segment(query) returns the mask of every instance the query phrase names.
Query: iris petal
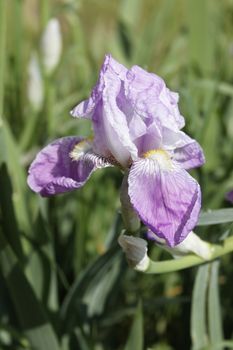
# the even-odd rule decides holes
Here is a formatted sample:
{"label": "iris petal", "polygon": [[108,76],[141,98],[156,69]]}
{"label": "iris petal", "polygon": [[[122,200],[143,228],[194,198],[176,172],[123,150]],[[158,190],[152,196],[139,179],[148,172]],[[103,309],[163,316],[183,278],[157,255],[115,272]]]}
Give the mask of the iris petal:
{"label": "iris petal", "polygon": [[130,170],[128,182],[129,184],[129,194],[131,202],[134,208],[143,222],[159,237],[165,240],[169,246],[174,246],[180,243],[194,227],[197,221],[201,204],[201,199],[200,188],[197,182],[183,169],[174,164],[171,159],[163,162],[148,158],[135,161]]}
{"label": "iris petal", "polygon": [[[29,168],[28,185],[34,191],[41,194],[43,196],[48,196],[74,190],[84,185],[94,171],[98,168],[106,167],[111,165],[108,161],[96,155],[91,152],[91,143],[85,139],[80,137],[74,137],[67,137],[58,139],[41,150]],[[88,142],[89,147],[86,146]]]}
{"label": "iris petal", "polygon": [[179,112],[178,103],[178,95],[167,88],[162,78],[153,73],[149,73],[138,66],[134,66],[128,70],[124,83],[125,89],[125,94],[128,101],[133,107],[134,111],[144,118],[151,118],[158,123],[158,122],[167,127],[176,130],[181,129],[184,125],[184,119]]}
{"label": "iris petal", "polygon": [[[120,108],[118,104],[118,101],[126,98],[121,95],[125,93],[121,86],[126,74],[127,69],[112,58],[111,55],[106,55],[104,62],[101,69],[98,81],[92,92],[91,96],[87,101],[82,102],[71,111],[72,116],[78,117],[77,116],[91,119],[94,131],[94,145],[96,153],[106,156],[110,154],[123,166],[127,166],[131,156],[134,160],[138,155],[137,148],[131,138],[127,117]],[[140,130],[136,130],[136,135],[142,131]],[[143,128],[143,123],[141,123]]]}
{"label": "iris petal", "polygon": [[201,147],[198,142],[188,136],[188,135],[181,131],[174,131],[167,128],[163,128],[163,144],[166,149],[174,150],[173,157],[174,160],[179,163],[180,166],[185,169],[190,169],[201,166],[205,163],[205,159],[203,151]]}

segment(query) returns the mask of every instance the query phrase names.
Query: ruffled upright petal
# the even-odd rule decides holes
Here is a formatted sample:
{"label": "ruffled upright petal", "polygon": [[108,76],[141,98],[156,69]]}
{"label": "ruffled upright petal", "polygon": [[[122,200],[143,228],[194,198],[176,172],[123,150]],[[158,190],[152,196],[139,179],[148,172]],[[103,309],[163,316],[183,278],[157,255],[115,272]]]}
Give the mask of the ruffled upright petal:
{"label": "ruffled upright petal", "polygon": [[[127,70],[125,67],[113,59],[110,55],[106,55],[104,62],[101,69],[98,81],[92,92],[91,97],[87,100],[82,102],[71,111],[72,116],[90,118],[92,121],[94,132],[94,147],[96,152],[104,156],[112,156],[124,167],[126,167],[131,157],[136,159],[137,155],[137,148],[131,138],[127,116],[120,107],[120,101],[126,99],[121,95],[125,92],[122,89],[122,83],[125,78]],[[133,132],[133,127],[131,132],[140,133],[138,129]]]}
{"label": "ruffled upright petal", "polygon": [[110,65],[112,70],[115,73],[116,77],[122,78],[123,79],[126,73],[127,69],[122,65],[112,58],[110,54],[106,55],[102,66],[100,72],[99,77],[97,83],[93,89],[90,98],[83,101],[73,108],[74,109],[70,112],[73,117],[87,118],[91,119],[95,109],[96,108],[99,101],[101,100],[104,87],[104,75]]}
{"label": "ruffled upright petal", "polygon": [[31,189],[36,192],[39,193],[43,196],[48,196],[74,190],[84,185],[94,170],[111,165],[108,161],[92,153],[92,147],[91,142],[86,139],[78,137],[65,137],[54,141],[39,152],[29,169],[28,184]]}
{"label": "ruffled upright petal", "polygon": [[131,158],[136,159],[138,155],[137,147],[132,140],[130,136],[130,132],[126,115],[122,112],[117,103],[117,99],[122,92],[121,87],[121,80],[116,78],[115,73],[110,67],[106,71],[104,76],[105,86],[103,93],[103,105],[102,126],[105,131],[106,140],[105,140],[108,147],[112,154],[121,165],[126,166]]}
{"label": "ruffled upright petal", "polygon": [[129,194],[131,202],[134,208],[143,222],[159,237],[165,240],[169,246],[174,246],[182,242],[195,225],[197,221],[201,204],[201,197],[200,188],[197,182],[183,169],[177,166],[169,159],[163,159],[161,162],[161,154],[157,160],[148,158],[134,162],[130,170],[128,182],[129,184]]}
{"label": "ruffled upright petal", "polygon": [[144,118],[151,120],[151,122],[156,121],[169,128],[176,130],[180,129],[185,125],[183,116],[180,114],[178,106],[178,94],[170,91],[166,86],[162,78],[152,73],[147,72],[138,66],[134,66],[128,70],[124,84],[126,97],[128,101],[133,107],[134,111]]}

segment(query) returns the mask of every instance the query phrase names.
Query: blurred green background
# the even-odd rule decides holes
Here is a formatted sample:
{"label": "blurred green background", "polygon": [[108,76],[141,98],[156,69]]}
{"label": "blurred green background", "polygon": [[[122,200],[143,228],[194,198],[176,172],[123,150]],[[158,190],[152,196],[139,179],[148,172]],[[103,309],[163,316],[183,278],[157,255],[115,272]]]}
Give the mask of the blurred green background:
{"label": "blurred green background", "polygon": [[[30,349],[39,350],[95,350],[122,349],[126,350],[215,349],[233,348],[233,338],[232,256],[228,255],[221,260],[220,273],[218,262],[201,267],[163,275],[147,276],[129,269],[116,243],[122,224],[119,212],[119,190],[123,175],[114,168],[97,171],[82,190],[48,199],[43,199],[31,192],[26,183],[27,169],[39,149],[55,138],[68,135],[90,135],[89,122],[74,119],[69,116],[70,109],[89,94],[96,80],[105,53],[110,53],[119,61],[129,67],[136,64],[163,77],[169,88],[180,93],[180,109],[186,120],[185,131],[198,140],[205,152],[206,163],[202,168],[191,172],[201,184],[203,195],[203,210],[231,206],[224,200],[225,194],[233,185],[233,0],[7,0],[0,0],[0,234],[0,348],[14,350]],[[62,52],[58,64],[51,74],[46,74],[42,63],[43,57],[41,39],[50,18],[57,18],[61,26]],[[30,63],[32,56],[38,60],[41,102],[36,106],[29,95]],[[198,227],[196,232],[209,241],[216,242],[222,235],[231,233],[231,225],[217,225],[209,227]],[[154,259],[164,259],[170,257],[159,248],[151,245],[150,252]]]}

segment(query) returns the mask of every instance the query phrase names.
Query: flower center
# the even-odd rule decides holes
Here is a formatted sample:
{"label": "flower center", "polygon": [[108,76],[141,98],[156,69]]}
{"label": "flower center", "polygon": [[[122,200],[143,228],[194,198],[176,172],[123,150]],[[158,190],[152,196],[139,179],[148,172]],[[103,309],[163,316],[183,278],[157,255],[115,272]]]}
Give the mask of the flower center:
{"label": "flower center", "polygon": [[70,158],[75,161],[79,160],[79,158],[89,151],[91,150],[92,146],[92,137],[91,137],[84,139],[76,144],[75,145],[71,152],[69,154]]}
{"label": "flower center", "polygon": [[171,170],[173,166],[173,164],[170,156],[168,152],[167,152],[162,149],[153,149],[155,150],[150,150],[144,153],[143,154],[143,158],[150,159],[158,162],[159,165],[162,169],[167,170]]}

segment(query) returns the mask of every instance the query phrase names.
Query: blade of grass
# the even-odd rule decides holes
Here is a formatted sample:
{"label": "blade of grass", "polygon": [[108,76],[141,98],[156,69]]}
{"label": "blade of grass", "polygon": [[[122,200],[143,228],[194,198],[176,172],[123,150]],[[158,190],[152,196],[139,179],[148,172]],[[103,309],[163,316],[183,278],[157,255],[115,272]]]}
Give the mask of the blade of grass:
{"label": "blade of grass", "polygon": [[26,195],[26,175],[22,165],[20,163],[20,157],[21,155],[18,147],[8,123],[4,120],[4,133],[7,152],[7,163],[9,171],[10,176],[12,181],[13,191],[13,199],[15,206],[16,213],[18,222],[19,222],[20,229],[24,231],[30,235],[32,231],[30,212]]}
{"label": "blade of grass", "polygon": [[204,348],[208,345],[207,331],[206,308],[207,290],[209,274],[209,264],[199,267],[195,280],[192,299],[191,314],[191,335],[193,347],[193,350],[200,350]]}
{"label": "blade of grass", "polygon": [[225,223],[232,222],[233,222],[233,209],[229,208],[225,208],[225,209],[212,210],[208,212],[201,212],[197,225],[200,226],[212,225]]}
{"label": "blade of grass", "polygon": [[208,324],[211,349],[215,350],[219,350],[223,349],[223,346],[219,345],[223,340],[223,333],[221,315],[221,308],[219,294],[219,287],[218,283],[219,269],[220,261],[216,261],[211,264],[210,275],[209,289],[208,298]]}
{"label": "blade of grass", "polygon": [[133,322],[128,339],[125,347],[124,350],[143,350],[143,314],[141,302],[139,302],[139,303],[136,310]]}

